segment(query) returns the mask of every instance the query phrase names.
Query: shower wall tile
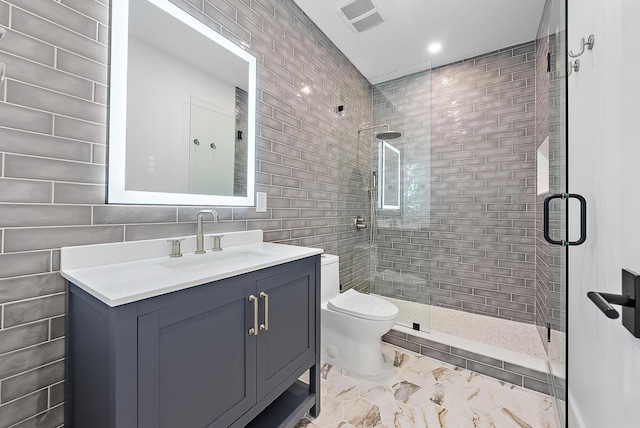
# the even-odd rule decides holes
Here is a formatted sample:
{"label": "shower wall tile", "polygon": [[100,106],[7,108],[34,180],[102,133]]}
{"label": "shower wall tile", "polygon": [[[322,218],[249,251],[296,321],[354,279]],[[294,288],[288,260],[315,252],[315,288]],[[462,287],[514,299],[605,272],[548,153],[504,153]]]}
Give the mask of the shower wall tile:
{"label": "shower wall tile", "polygon": [[[60,368],[64,357],[65,281],[58,272],[61,246],[151,239],[195,234],[195,216],[202,207],[106,205],[107,101],[110,0],[0,0],[0,24],[8,30],[0,48],[0,61],[7,64],[6,98],[0,104],[0,250],[0,426],[17,423],[16,427],[58,427],[64,423],[64,379]],[[354,218],[361,214],[369,225],[368,193],[371,148],[356,133],[362,122],[371,123],[372,86],[319,29],[303,14],[292,0],[268,0],[233,2],[225,0],[172,0],[175,4],[253,54],[257,60],[258,89],[256,191],[268,193],[268,213],[256,213],[254,208],[213,207],[221,214],[219,224],[205,223],[205,233],[262,229],[266,240],[289,244],[314,246],[341,256],[340,279],[343,288],[368,289],[369,280],[368,232],[353,229]],[[345,117],[333,113],[339,102],[347,107]]]}
{"label": "shower wall tile", "polygon": [[[535,110],[524,103],[535,99],[535,48],[535,42],[529,42],[461,62],[376,85],[373,96],[374,123],[388,123],[391,127],[403,130],[421,128],[430,132],[420,133],[405,132],[403,138],[389,142],[403,152],[403,181],[411,191],[403,193],[400,211],[384,210],[378,212],[378,238],[373,266],[374,276],[373,289],[381,294],[492,316],[531,323],[535,321],[534,288],[528,287],[527,280],[535,279],[535,181]],[[375,152],[372,164],[377,165]]]}

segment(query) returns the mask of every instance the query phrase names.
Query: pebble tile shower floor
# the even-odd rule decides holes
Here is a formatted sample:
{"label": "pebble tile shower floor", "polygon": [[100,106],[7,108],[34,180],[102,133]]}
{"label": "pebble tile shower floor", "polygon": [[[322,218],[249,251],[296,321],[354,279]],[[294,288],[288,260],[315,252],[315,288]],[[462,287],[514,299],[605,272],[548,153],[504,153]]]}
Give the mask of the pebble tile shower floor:
{"label": "pebble tile shower floor", "polygon": [[382,375],[371,377],[360,376],[329,365],[322,366],[322,409],[320,417],[312,421],[303,418],[295,428],[393,428],[557,428],[553,399],[546,395],[522,388],[387,344],[383,342],[384,368]]}

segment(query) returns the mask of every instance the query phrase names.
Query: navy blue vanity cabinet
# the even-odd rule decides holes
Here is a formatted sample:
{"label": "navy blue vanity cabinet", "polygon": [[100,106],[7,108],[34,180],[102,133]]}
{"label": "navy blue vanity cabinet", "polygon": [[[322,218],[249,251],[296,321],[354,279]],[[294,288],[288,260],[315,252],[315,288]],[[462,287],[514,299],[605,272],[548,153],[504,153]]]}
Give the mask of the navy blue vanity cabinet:
{"label": "navy blue vanity cabinet", "polygon": [[224,289],[204,297],[156,311],[138,318],[138,403],[140,428],[170,428],[186,426],[201,427],[228,427],[256,403],[256,340],[248,335],[246,326],[252,322],[253,314],[248,303],[248,296],[255,293],[255,284],[243,276],[231,286],[220,284]]}
{"label": "navy blue vanity cabinet", "polygon": [[[76,428],[146,428],[291,427],[307,412],[317,416],[319,409],[319,320],[320,255],[299,260],[117,307],[109,307],[72,284],[69,292],[67,392],[69,426]],[[296,380],[309,368],[311,381],[309,385]],[[253,317],[257,308],[258,318]]]}

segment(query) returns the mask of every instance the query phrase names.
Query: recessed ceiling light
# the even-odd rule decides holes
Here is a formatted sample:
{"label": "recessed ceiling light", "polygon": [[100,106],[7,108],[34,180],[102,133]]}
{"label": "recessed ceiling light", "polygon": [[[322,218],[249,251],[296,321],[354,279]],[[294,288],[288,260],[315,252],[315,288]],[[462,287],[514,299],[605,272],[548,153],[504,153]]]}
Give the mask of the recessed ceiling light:
{"label": "recessed ceiling light", "polygon": [[434,53],[438,52],[441,50],[442,46],[441,44],[436,42],[437,43],[434,43],[430,44],[428,48],[429,52]]}

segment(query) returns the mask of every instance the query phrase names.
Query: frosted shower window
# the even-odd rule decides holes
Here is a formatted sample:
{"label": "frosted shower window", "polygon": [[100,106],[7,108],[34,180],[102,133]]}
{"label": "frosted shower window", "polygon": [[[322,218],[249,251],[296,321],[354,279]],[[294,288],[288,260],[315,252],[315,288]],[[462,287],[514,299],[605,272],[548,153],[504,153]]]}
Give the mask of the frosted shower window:
{"label": "frosted shower window", "polygon": [[381,144],[381,167],[380,203],[382,209],[400,209],[400,185],[401,181],[400,154],[400,150],[384,140]]}

